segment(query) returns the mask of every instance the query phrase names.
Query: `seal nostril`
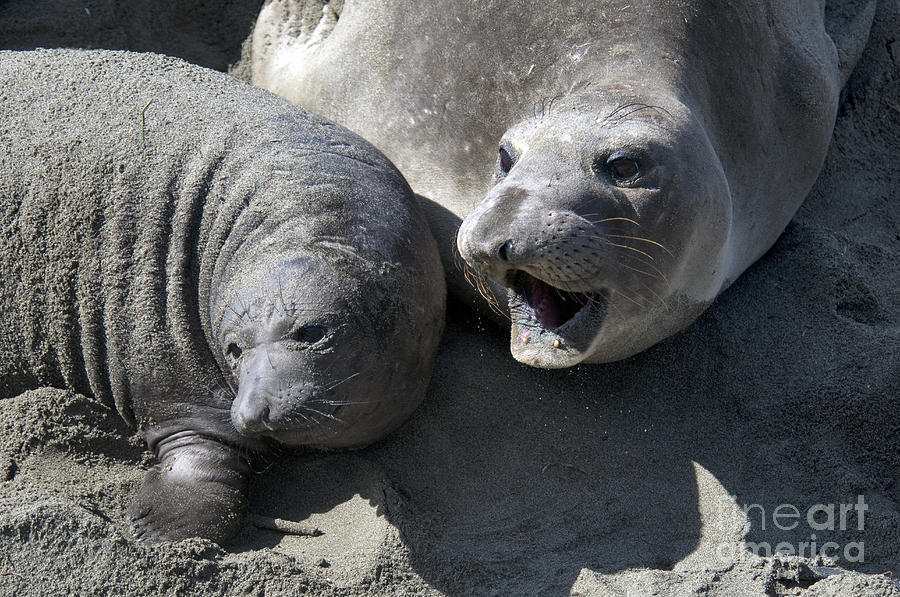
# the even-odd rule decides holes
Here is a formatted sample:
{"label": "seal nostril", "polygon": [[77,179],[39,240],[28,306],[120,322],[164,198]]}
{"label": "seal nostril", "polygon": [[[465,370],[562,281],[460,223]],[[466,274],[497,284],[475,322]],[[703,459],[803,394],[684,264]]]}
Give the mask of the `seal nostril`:
{"label": "seal nostril", "polygon": [[272,430],[270,405],[265,401],[248,399],[242,402],[237,411],[233,416],[236,427],[240,433],[252,436],[263,432],[267,430]]}
{"label": "seal nostril", "polygon": [[508,240],[501,245],[498,250],[498,255],[501,260],[505,262],[509,261],[513,248],[513,244],[512,240]]}

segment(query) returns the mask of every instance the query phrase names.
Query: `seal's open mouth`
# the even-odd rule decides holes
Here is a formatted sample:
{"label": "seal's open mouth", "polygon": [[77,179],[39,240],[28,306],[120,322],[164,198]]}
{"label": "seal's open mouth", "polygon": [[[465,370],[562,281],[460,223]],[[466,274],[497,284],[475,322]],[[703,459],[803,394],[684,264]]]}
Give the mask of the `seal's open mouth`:
{"label": "seal's open mouth", "polygon": [[537,366],[551,368],[572,366],[582,360],[604,322],[607,312],[609,292],[605,289],[586,292],[573,292],[558,288],[523,271],[513,271],[508,274],[507,283],[511,324],[511,349],[514,357],[523,362]]}
{"label": "seal's open mouth", "polygon": [[556,330],[564,325],[590,303],[592,299],[590,294],[570,292],[559,289],[525,272],[518,271],[513,278],[513,291],[524,297],[527,308],[531,311],[530,315],[545,329]]}

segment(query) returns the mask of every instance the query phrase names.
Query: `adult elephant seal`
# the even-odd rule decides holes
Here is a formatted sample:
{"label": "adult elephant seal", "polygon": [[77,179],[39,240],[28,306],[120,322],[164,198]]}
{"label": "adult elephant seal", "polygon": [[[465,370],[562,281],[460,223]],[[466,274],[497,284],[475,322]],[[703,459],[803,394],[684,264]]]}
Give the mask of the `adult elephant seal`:
{"label": "adult elephant seal", "polygon": [[265,92],[220,74],[164,56],[115,52],[42,51],[0,54],[0,254],[2,324],[0,342],[0,394],[9,396],[39,385],[73,388],[110,404],[139,429],[160,463],[149,470],[128,512],[140,538],[174,540],[197,535],[221,542],[236,532],[247,507],[248,454],[275,443],[316,448],[349,448],[367,445],[396,427],[423,398],[442,324],[444,289],[437,250],[409,187],[387,159],[354,134]]}
{"label": "adult elephant seal", "polygon": [[[464,283],[467,274],[489,300],[495,300],[485,277],[507,294],[513,356],[526,364],[549,368],[614,361],[641,351],[688,325],[736,278],[774,243],[814,182],[830,142],[840,91],[866,40],[875,2],[796,0],[721,2],[714,0],[464,2],[445,0],[422,6],[407,0],[347,1],[338,15],[329,3],[314,20],[308,2],[278,0],[264,6],[249,45],[253,82],[337,120],[372,141],[400,167],[416,192],[435,203],[428,210],[453,290],[477,306],[486,304]],[[453,237],[468,267],[454,268]],[[827,33],[825,14],[840,29],[840,36]]]}

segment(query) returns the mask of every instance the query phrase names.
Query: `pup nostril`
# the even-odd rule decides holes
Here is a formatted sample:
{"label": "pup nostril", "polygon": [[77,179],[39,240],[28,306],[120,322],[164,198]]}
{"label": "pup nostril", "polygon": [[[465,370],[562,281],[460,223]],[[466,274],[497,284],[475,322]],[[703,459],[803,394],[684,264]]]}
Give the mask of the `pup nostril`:
{"label": "pup nostril", "polygon": [[263,428],[271,430],[270,419],[270,410],[268,406],[265,406],[261,411],[258,416],[258,422]]}
{"label": "pup nostril", "polygon": [[498,250],[498,255],[501,260],[505,262],[510,260],[513,249],[513,244],[512,240],[508,240],[501,245]]}

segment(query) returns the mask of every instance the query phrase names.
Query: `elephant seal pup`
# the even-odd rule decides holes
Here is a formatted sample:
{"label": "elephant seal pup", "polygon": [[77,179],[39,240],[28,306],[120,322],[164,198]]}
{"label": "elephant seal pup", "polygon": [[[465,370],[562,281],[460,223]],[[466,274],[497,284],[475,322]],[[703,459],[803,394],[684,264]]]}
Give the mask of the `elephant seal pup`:
{"label": "elephant seal pup", "polygon": [[[327,6],[318,21],[311,20],[306,1],[272,0],[262,10],[250,43],[253,82],[344,124],[370,140],[397,164],[416,192],[435,203],[428,210],[453,290],[477,306],[486,303],[464,283],[467,275],[488,299],[496,301],[484,279],[492,280],[512,322],[511,349],[516,359],[534,366],[554,368],[619,360],[647,348],[688,325],[738,276],[773,244],[804,198],[820,170],[832,132],[840,90],[864,45],[875,7],[872,1],[833,39],[825,29],[825,0],[727,2],[688,0],[570,2],[559,0],[507,3],[438,1],[412,10],[410,1],[346,2],[339,16]],[[467,268],[454,269],[454,238]],[[829,15],[841,13],[840,6],[829,6]]]}
{"label": "elephant seal pup", "polygon": [[359,447],[376,440],[398,425],[422,401],[443,322],[444,288],[436,246],[407,183],[386,158],[354,134],[270,94],[223,75],[164,56],[120,52],[40,51],[0,53],[0,250],[2,329],[0,340],[0,393],[6,397],[40,385],[69,387],[107,402],[139,429],[160,462],[150,470],[127,512],[141,538],[155,540],[201,536],[220,542],[236,533],[247,507],[248,454],[275,444],[326,449]]}

